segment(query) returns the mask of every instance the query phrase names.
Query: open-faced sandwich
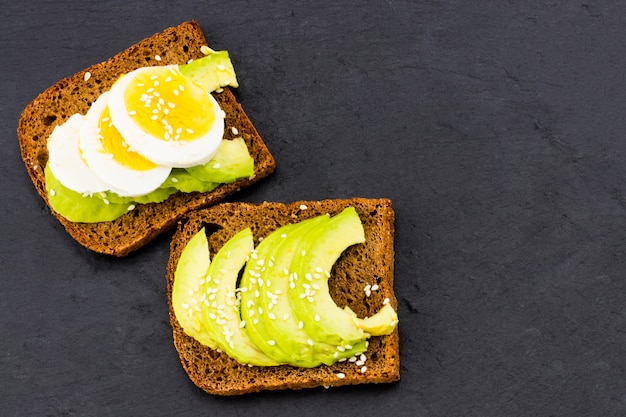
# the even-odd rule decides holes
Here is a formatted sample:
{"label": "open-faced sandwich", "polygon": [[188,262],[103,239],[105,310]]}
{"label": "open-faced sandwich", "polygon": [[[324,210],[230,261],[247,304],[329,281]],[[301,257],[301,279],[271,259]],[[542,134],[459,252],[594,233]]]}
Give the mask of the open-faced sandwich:
{"label": "open-faced sandwich", "polygon": [[304,201],[289,204],[275,203],[225,203],[190,213],[179,225],[173,237],[167,272],[168,295],[174,342],[184,369],[195,384],[207,392],[220,395],[234,395],[266,390],[311,388],[356,384],[393,382],[400,378],[397,304],[393,289],[394,241],[394,214],[389,199],[354,199],[344,200]]}
{"label": "open-faced sandwich", "polygon": [[43,92],[26,106],[20,118],[17,131],[23,160],[37,191],[71,236],[82,245],[96,252],[123,256],[144,245],[170,227],[189,211],[215,204],[226,196],[263,178],[274,170],[275,162],[263,141],[231,91],[238,81],[228,52],[210,49],[198,24],[191,21],[150,36],[111,58],[60,81]]}

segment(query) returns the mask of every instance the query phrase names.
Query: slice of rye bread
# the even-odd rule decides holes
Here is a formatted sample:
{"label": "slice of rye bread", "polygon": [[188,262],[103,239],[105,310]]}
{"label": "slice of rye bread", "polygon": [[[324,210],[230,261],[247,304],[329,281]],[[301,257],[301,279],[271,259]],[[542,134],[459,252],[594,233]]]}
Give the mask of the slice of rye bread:
{"label": "slice of rye bread", "polygon": [[[96,64],[60,81],[43,92],[27,105],[20,118],[17,130],[22,158],[39,195],[47,202],[43,168],[48,160],[47,139],[55,126],[64,123],[73,113],[85,114],[91,105],[101,93],[107,91],[119,76],[140,67],[154,65],[181,64],[204,56],[200,49],[207,42],[197,21],[189,21],[155,34],[139,42],[104,62]],[[275,169],[275,161],[257,131],[229,88],[224,88],[222,92],[213,94],[226,114],[224,138],[243,137],[255,164],[254,174],[249,178],[223,185],[208,193],[177,193],[161,203],[137,205],[135,209],[112,222],[88,223],[72,223],[52,210],[52,214],[58,219],[72,237],[82,245],[96,252],[119,256],[124,256],[148,243],[165,230],[175,227],[177,220],[192,210],[216,204],[227,196],[269,175]]]}
{"label": "slice of rye bread", "polygon": [[[364,226],[366,242],[349,247],[344,251],[333,267],[329,281],[331,296],[339,307],[349,306],[359,317],[369,317],[381,308],[386,297],[396,310],[397,302],[393,291],[394,277],[394,213],[390,200],[356,198],[343,200],[301,201],[288,204],[276,203],[225,203],[191,213],[180,222],[173,236],[166,277],[167,281],[170,320],[173,331],[173,339],[183,367],[195,385],[208,393],[222,395],[236,395],[266,390],[297,389],[371,383],[389,383],[400,379],[399,336],[397,327],[391,335],[370,338],[365,363],[349,361],[307,369],[284,365],[269,367],[259,367],[240,364],[226,354],[206,347],[184,333],[173,312],[171,294],[177,262],[189,239],[204,226],[207,231],[210,253],[214,254],[234,233],[251,226],[256,244],[261,239],[280,226],[327,213],[335,215],[348,206],[354,206]],[[369,284],[371,291],[365,290]]]}

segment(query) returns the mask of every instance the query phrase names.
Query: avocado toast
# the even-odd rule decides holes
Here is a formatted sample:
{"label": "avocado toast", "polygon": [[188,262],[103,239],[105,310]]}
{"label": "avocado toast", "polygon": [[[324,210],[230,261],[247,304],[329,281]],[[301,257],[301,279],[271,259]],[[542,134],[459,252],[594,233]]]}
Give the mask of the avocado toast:
{"label": "avocado toast", "polygon": [[[50,193],[47,189],[45,171],[49,158],[48,141],[54,129],[76,114],[84,115],[103,93],[107,92],[120,76],[142,67],[181,64],[204,57],[208,44],[198,24],[193,20],[151,36],[139,42],[102,63],[96,64],[60,81],[43,92],[27,105],[20,118],[17,131],[22,158],[37,191],[49,207]],[[211,94],[224,112],[224,122],[223,137],[224,141],[240,140],[244,142],[254,163],[252,174],[212,189],[193,192],[175,192],[162,201],[143,204],[128,204],[129,212],[111,221],[87,222],[71,221],[51,208],[51,212],[78,243],[96,252],[118,256],[124,256],[148,243],[162,232],[175,226],[177,220],[192,210],[216,204],[227,196],[267,176],[274,170],[275,162],[264,142],[238,102],[228,85]]]}
{"label": "avocado toast", "polygon": [[[219,395],[236,395],[265,390],[296,389],[370,383],[389,383],[399,379],[399,343],[397,326],[370,337],[360,346],[347,346],[359,350],[330,363],[308,362],[286,364],[282,361],[252,362],[260,358],[248,356],[242,360],[231,357],[228,347],[212,344],[212,338],[197,340],[197,334],[189,335],[180,324],[187,326],[184,317],[177,318],[176,304],[182,301],[173,299],[177,269],[185,256],[188,243],[204,236],[205,242],[190,245],[201,248],[194,256],[200,263],[194,273],[203,276],[211,265],[196,254],[203,250],[219,258],[221,247],[251,238],[256,246],[255,257],[262,251],[261,245],[265,239],[272,239],[272,233],[281,227],[306,228],[311,219],[321,216],[339,217],[346,210],[354,210],[363,226],[363,239],[357,239],[340,254],[328,274],[328,294],[340,309],[348,308],[360,320],[375,316],[377,312],[395,310],[398,306],[393,292],[394,234],[394,213],[389,200],[356,198],[343,200],[303,201],[288,204],[276,203],[251,204],[247,203],[224,203],[191,213],[180,222],[173,237],[167,271],[168,296],[174,343],[184,369],[195,384],[206,392]],[[269,341],[269,347],[287,344],[297,338],[296,331]],[[274,254],[268,258],[277,266],[285,252],[270,248]],[[279,314],[281,319],[288,319],[277,301],[272,303],[272,315]],[[250,317],[242,315],[235,318],[244,330],[248,331]],[[256,289],[252,288],[241,295],[241,301],[250,307],[249,300],[243,294],[253,293]],[[266,278],[262,291],[271,291]],[[225,256],[234,256],[235,250],[233,245]],[[277,287],[277,279],[270,277],[273,289]],[[288,347],[286,358],[295,356]],[[245,243],[248,251],[253,243]],[[216,292],[209,288],[209,297]],[[291,233],[286,228],[285,239]],[[245,281],[246,269],[240,281]],[[322,230],[314,224],[311,229]],[[201,326],[196,322],[196,329],[201,330]],[[224,264],[216,269],[225,270]],[[234,333],[232,328],[226,334]]]}

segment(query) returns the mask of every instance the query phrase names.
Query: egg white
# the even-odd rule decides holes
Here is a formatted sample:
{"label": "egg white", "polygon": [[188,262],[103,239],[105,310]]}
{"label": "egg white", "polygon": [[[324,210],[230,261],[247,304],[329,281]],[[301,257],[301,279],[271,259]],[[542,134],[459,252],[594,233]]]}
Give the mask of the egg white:
{"label": "egg white", "polygon": [[[215,154],[223,137],[225,114],[211,94],[206,94],[213,104],[214,114],[214,122],[206,134],[191,141],[165,140],[156,137],[148,133],[133,121],[125,104],[124,93],[127,87],[134,77],[144,71],[153,71],[155,67],[147,67],[138,69],[124,75],[114,83],[110,91],[109,106],[111,117],[115,126],[133,149],[146,158],[158,164],[172,167],[185,168],[207,163]],[[179,71],[177,65],[162,67],[172,71]]]}
{"label": "egg white", "polygon": [[[148,170],[133,170],[118,163],[111,154],[106,153],[99,138],[100,131],[98,124],[101,114],[108,105],[109,92],[105,92],[94,102],[87,113],[83,124],[80,130],[80,147],[89,167],[100,179],[108,185],[109,190],[121,196],[128,197],[134,197],[147,194],[156,189],[165,181],[171,171],[170,167],[160,165]],[[124,139],[128,144],[128,137],[124,135]]]}
{"label": "egg white", "polygon": [[108,190],[109,186],[96,175],[88,166],[80,153],[79,146],[80,130],[85,118],[82,114],[73,114],[66,122],[61,125],[56,126],[50,136],[47,144],[49,156],[48,163],[53,175],[66,187],[74,191],[84,194],[89,194],[101,192]]}

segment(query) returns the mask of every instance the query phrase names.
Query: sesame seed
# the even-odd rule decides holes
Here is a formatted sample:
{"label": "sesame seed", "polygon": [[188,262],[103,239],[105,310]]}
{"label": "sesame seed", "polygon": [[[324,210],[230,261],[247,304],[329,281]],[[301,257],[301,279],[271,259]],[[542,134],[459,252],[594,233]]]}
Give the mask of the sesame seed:
{"label": "sesame seed", "polygon": [[154,59],[157,61],[161,61],[161,57],[159,55],[155,55]]}
{"label": "sesame seed", "polygon": [[276,344],[275,340],[270,339],[270,340],[267,341],[267,344],[271,346],[274,346]]}
{"label": "sesame seed", "polygon": [[390,301],[390,299],[389,298],[385,298],[383,302],[383,305],[385,305],[389,303]]}
{"label": "sesame seed", "polygon": [[54,189],[50,189],[50,194],[51,196],[55,196],[56,193]]}
{"label": "sesame seed", "polygon": [[171,82],[172,80],[171,76],[168,76],[165,80],[165,82]]}
{"label": "sesame seed", "polygon": [[364,365],[364,361],[360,360],[358,360],[357,362],[356,360],[356,365],[358,366],[362,366]]}
{"label": "sesame seed", "polygon": [[91,77],[91,73],[87,71],[86,73],[85,71],[84,77],[84,81],[88,81]]}
{"label": "sesame seed", "polygon": [[106,204],[104,205],[108,205],[110,203],[108,199],[103,199],[103,202]]}
{"label": "sesame seed", "polygon": [[312,339],[308,339],[307,342],[307,343],[309,346],[313,346],[314,345],[314,341]]}
{"label": "sesame seed", "polygon": [[268,316],[271,320],[275,320],[276,318],[275,314],[271,312],[270,313],[269,311]]}
{"label": "sesame seed", "polygon": [[214,169],[218,169],[222,166],[221,165],[220,163],[216,163],[211,167]]}
{"label": "sesame seed", "polygon": [[367,371],[367,367],[366,366],[362,366],[361,369],[361,373],[365,373]]}
{"label": "sesame seed", "polygon": [[132,204],[127,207],[127,211],[131,211],[135,209],[136,206],[133,204]]}
{"label": "sesame seed", "polygon": [[300,210],[306,210],[308,207],[304,204],[302,204],[299,206]]}
{"label": "sesame seed", "polygon": [[179,91],[177,89],[173,89],[173,91],[172,91],[175,96],[178,96],[179,95]]}
{"label": "sesame seed", "polygon": [[305,326],[304,325],[303,321],[299,321],[298,325],[299,329],[301,329]]}
{"label": "sesame seed", "polygon": [[316,314],[314,318],[315,321],[318,322],[320,321],[320,317],[319,314]]}
{"label": "sesame seed", "polygon": [[238,133],[238,129],[235,127],[231,127],[231,131],[233,135],[237,135]]}
{"label": "sesame seed", "polygon": [[371,288],[372,291],[375,291],[379,289],[379,286],[376,284],[374,284]]}
{"label": "sesame seed", "polygon": [[239,326],[240,328],[244,328],[246,324],[246,322],[242,320],[241,322],[240,320]]}
{"label": "sesame seed", "polygon": [[215,51],[209,47],[205,45],[204,45],[202,46],[201,46],[200,50],[204,55],[208,55],[214,53]]}
{"label": "sesame seed", "polygon": [[345,378],[345,374],[340,372],[341,373],[337,373],[336,376],[340,379],[341,379]]}

